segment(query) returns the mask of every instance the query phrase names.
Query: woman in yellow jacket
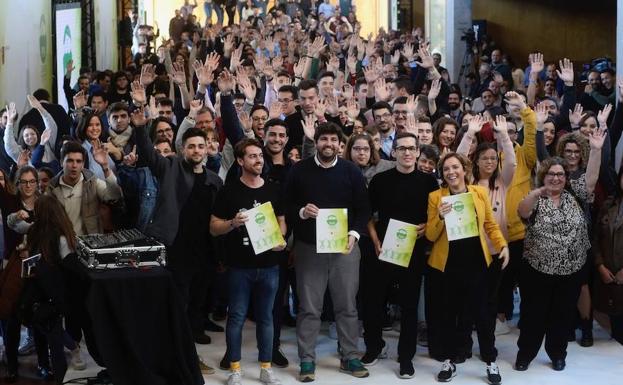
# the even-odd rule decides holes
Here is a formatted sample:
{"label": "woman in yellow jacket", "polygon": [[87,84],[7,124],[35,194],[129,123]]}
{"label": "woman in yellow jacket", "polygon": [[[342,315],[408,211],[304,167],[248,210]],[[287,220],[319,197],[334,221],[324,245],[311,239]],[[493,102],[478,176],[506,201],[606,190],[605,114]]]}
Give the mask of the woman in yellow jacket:
{"label": "woman in yellow jacket", "polygon": [[[507,243],[495,220],[487,190],[481,186],[468,185],[471,165],[465,156],[453,152],[442,157],[439,163],[439,173],[442,177],[442,188],[429,195],[426,238],[433,242],[433,248],[429,259],[431,287],[440,313],[435,318],[441,321],[443,367],[437,377],[438,381],[449,382],[456,374],[455,359],[471,334],[471,325],[476,325],[482,360],[486,362],[486,370],[489,384],[501,384],[501,377],[496,363],[497,351],[495,347],[494,320],[487,311],[489,288],[487,280],[489,266],[494,262],[487,245],[487,235],[497,250],[501,250],[499,256],[495,263],[501,263],[503,269],[508,262],[509,255]],[[470,192],[473,199],[478,229],[478,235],[449,242],[444,218],[453,210],[460,206],[441,201],[443,197]]]}

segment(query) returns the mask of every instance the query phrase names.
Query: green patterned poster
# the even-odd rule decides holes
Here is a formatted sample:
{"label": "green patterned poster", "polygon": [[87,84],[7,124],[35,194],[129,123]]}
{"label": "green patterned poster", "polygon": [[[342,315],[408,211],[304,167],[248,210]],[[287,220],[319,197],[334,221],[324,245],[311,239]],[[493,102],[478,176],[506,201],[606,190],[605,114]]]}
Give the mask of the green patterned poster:
{"label": "green patterned poster", "polygon": [[382,251],[378,259],[384,261],[404,267],[408,267],[417,238],[417,229],[416,225],[392,219],[390,219],[382,245]]}
{"label": "green patterned poster", "polygon": [[267,202],[244,212],[250,218],[245,224],[253,248],[256,255],[286,243],[283,236],[271,202]]}
{"label": "green patterned poster", "polygon": [[348,250],[348,216],[346,207],[336,209],[320,209],[316,221],[316,227],[317,253],[342,253]]}
{"label": "green patterned poster", "polygon": [[472,193],[468,192],[466,193],[441,197],[442,203],[450,203],[452,207],[451,211],[445,217],[445,225],[448,238],[449,241],[457,240],[477,236],[479,235],[478,223]]}

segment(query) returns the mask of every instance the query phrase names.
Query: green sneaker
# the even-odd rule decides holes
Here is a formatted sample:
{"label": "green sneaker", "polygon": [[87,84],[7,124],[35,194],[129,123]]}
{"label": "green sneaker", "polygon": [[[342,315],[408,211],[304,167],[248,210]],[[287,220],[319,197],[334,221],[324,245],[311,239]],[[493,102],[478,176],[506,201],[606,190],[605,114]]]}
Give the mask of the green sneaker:
{"label": "green sneaker", "polygon": [[369,372],[364,366],[359,359],[352,359],[348,360],[341,360],[340,370],[341,372],[350,374],[355,377],[360,378],[364,378],[369,376]]}
{"label": "green sneaker", "polygon": [[299,381],[304,382],[313,382],[315,379],[315,363],[313,362],[301,362],[300,364]]}

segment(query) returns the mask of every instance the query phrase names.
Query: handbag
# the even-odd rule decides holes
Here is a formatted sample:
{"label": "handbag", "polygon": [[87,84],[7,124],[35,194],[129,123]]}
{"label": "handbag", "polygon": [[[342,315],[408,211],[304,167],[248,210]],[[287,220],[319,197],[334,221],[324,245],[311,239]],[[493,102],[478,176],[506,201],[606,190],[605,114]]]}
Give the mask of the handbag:
{"label": "handbag", "polygon": [[609,315],[623,315],[623,285],[619,285],[615,283],[605,284],[601,279],[597,278],[595,281],[593,289],[593,305],[596,309]]}

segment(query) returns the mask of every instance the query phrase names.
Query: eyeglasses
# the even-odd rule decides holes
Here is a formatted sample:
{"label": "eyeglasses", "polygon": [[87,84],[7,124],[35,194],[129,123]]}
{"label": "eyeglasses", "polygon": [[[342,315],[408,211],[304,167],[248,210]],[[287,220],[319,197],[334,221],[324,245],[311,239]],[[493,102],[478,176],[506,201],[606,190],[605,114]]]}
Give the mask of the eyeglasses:
{"label": "eyeglasses", "polygon": [[417,151],[417,147],[413,146],[407,146],[409,147],[403,146],[399,146],[395,148],[396,151],[403,154],[407,152],[408,151],[412,153],[418,152]]}
{"label": "eyeglasses", "polygon": [[26,180],[20,179],[19,182],[19,184],[30,185],[36,185],[37,181],[33,179],[34,180]]}
{"label": "eyeglasses", "polygon": [[351,148],[356,152],[360,152],[369,153],[370,151],[370,147],[365,147],[355,146]]}
{"label": "eyeglasses", "polygon": [[293,99],[278,99],[278,102],[281,103],[285,103],[285,104],[289,103],[293,101]]}
{"label": "eyeglasses", "polygon": [[566,176],[567,175],[563,172],[550,172],[546,173],[546,177],[547,176],[553,179],[553,178],[564,179]]}

